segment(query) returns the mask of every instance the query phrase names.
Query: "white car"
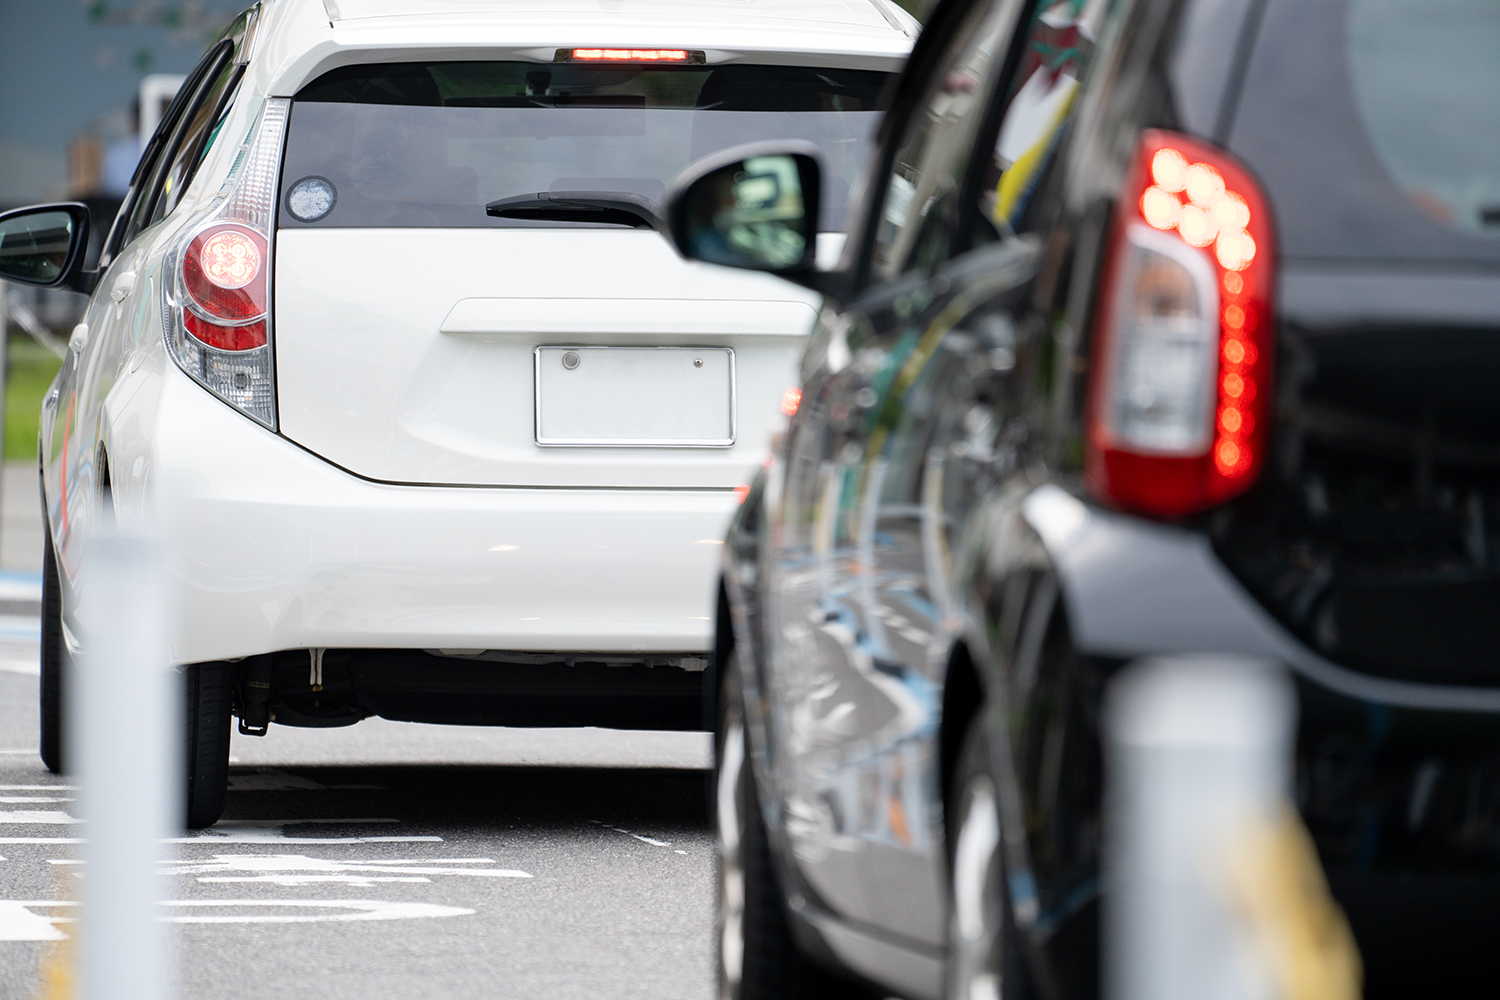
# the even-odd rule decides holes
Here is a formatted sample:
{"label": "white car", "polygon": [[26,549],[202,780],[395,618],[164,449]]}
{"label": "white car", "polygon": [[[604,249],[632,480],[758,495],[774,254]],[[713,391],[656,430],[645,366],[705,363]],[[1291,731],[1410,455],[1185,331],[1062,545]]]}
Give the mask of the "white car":
{"label": "white car", "polygon": [[710,653],[718,546],[790,384],[819,300],[772,278],[682,261],[654,227],[670,179],[697,158],[755,140],[805,139],[825,163],[817,255],[837,254],[843,204],[869,150],[881,93],[909,50],[919,25],[889,0],[546,0],[267,0],[244,13],[190,75],[149,146],[94,272],[76,261],[87,224],[76,206],[41,206],[0,216],[0,276],[90,291],[93,297],[43,409],[40,453],[47,532],[41,736],[47,766],[59,768],[63,652],[76,644],[76,588],[88,558],[82,540],[102,518],[153,525],[164,538],[172,588],[171,653],[188,678],[189,824],[211,824],[222,810],[230,726],[341,726],[368,716],[443,723],[701,728],[701,672]]}

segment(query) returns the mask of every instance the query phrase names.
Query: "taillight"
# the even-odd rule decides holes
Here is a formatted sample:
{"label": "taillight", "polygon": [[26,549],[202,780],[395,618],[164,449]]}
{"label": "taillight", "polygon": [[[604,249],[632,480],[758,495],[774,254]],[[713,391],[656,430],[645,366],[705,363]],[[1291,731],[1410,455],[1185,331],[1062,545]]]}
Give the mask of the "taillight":
{"label": "taillight", "polygon": [[1095,323],[1090,369],[1085,470],[1092,491],[1118,506],[1156,515],[1178,516],[1197,512],[1241,494],[1255,481],[1265,461],[1271,418],[1273,235],[1265,202],[1250,174],[1223,151],[1178,134],[1152,130],[1144,132],[1113,219]]}
{"label": "taillight", "polygon": [[220,196],[187,230],[187,234],[174,250],[176,282],[169,282],[166,310],[167,341],[175,361],[185,372],[227,402],[274,430],[275,424],[274,366],[270,307],[275,197],[289,101],[269,98],[221,190]]}
{"label": "taillight", "polygon": [[212,348],[232,352],[259,348],[267,343],[265,319],[268,295],[268,240],[263,234],[242,225],[218,223],[202,229],[189,244],[181,260],[182,277],[187,296],[183,320],[188,334]]}

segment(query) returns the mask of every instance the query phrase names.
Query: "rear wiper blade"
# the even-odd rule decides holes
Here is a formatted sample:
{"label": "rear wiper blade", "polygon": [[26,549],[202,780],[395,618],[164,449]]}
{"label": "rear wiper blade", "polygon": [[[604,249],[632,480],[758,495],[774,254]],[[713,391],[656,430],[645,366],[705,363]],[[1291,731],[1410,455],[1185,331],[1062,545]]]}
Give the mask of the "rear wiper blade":
{"label": "rear wiper blade", "polygon": [[664,224],[656,204],[646,197],[630,192],[579,192],[541,192],[534,195],[520,195],[492,201],[485,206],[488,216],[508,219],[604,223],[662,230]]}

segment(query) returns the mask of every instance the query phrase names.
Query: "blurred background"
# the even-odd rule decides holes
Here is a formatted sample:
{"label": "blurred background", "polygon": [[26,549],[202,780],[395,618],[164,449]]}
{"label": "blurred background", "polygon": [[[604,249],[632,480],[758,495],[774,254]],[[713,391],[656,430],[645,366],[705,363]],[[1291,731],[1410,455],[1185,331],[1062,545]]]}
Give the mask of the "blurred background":
{"label": "blurred background", "polygon": [[[210,42],[246,4],[246,0],[3,0],[0,4],[0,186],[0,211],[45,201],[79,200],[91,206],[97,243],[103,237],[125,193],[142,146],[180,82]],[[59,366],[70,329],[81,318],[85,297],[69,292],[38,290],[0,282],[0,335],[6,344],[5,391],[6,530],[0,534],[0,565],[23,569],[40,560],[40,538],[31,546],[28,527],[9,516],[16,499],[33,500],[37,422],[41,398]]]}

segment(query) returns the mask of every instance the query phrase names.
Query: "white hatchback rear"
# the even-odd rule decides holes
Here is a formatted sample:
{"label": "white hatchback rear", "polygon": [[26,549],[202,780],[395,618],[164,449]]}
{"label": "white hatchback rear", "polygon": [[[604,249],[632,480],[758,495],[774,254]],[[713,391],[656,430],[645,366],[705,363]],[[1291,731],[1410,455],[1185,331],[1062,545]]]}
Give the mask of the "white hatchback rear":
{"label": "white hatchback rear", "polygon": [[151,145],[89,285],[95,295],[43,415],[44,488],[61,610],[56,634],[72,637],[84,534],[106,512],[125,522],[150,519],[165,536],[177,602],[172,653],[193,678],[197,823],[206,820],[223,767],[214,726],[260,733],[268,723],[340,726],[367,716],[479,724],[698,727],[699,681],[711,640],[716,550],[739,490],[760,458],[818,302],[774,279],[683,262],[651,226],[673,176],[695,159],[747,141],[802,138],[819,146],[826,172],[819,254],[837,254],[843,204],[864,162],[882,90],[918,29],[890,0],[661,0],[420,3],[393,0],[269,0],[244,14],[191,75]]}

